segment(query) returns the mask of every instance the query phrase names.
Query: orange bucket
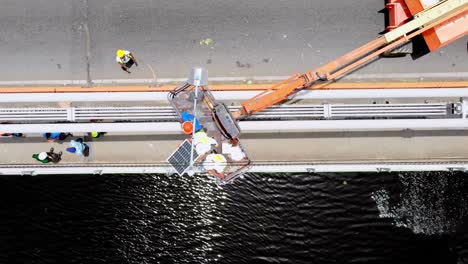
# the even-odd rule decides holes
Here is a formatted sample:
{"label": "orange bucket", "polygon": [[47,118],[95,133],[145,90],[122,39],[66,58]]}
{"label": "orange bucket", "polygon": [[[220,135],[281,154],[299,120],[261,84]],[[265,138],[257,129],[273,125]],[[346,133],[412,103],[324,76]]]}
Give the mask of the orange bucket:
{"label": "orange bucket", "polygon": [[192,134],[193,130],[193,125],[191,121],[186,121],[182,123],[182,128],[184,133],[188,135]]}

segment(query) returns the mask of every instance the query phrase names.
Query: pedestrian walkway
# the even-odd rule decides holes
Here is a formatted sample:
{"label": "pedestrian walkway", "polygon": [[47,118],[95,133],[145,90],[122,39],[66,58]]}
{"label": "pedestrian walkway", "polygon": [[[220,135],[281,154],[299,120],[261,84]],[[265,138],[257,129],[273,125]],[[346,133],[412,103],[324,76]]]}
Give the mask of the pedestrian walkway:
{"label": "pedestrian walkway", "polygon": [[[274,133],[246,134],[242,135],[242,143],[253,163],[271,163],[269,164],[303,162],[338,163],[389,162],[395,161],[404,162],[421,162],[448,161],[455,162],[468,161],[468,131],[423,131],[421,132],[365,132],[343,133]],[[89,136],[85,141],[91,148],[89,157],[80,157],[65,151],[69,144],[69,139],[62,143],[48,143],[38,135],[29,135],[25,138],[0,138],[0,164],[7,165],[38,165],[37,161],[32,158],[32,154],[47,151],[52,147],[58,152],[63,151],[62,161],[58,165],[65,166],[70,166],[82,164],[91,165],[117,165],[122,164],[145,165],[166,164],[166,159],[186,137],[185,135],[138,135],[108,134],[91,142]],[[75,138],[83,135],[76,134]]]}

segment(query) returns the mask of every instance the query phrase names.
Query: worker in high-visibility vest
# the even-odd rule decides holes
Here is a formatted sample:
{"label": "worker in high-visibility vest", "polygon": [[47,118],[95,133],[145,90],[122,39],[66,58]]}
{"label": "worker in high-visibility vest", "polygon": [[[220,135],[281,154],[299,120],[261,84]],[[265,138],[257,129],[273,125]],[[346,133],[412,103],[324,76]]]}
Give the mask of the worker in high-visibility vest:
{"label": "worker in high-visibility vest", "polygon": [[138,63],[135,57],[131,52],[127,50],[120,49],[116,51],[116,62],[121,66],[122,70],[126,71],[127,73],[131,73],[129,70],[129,69],[134,63],[137,67],[138,65]]}
{"label": "worker in high-visibility vest", "polygon": [[212,145],[218,146],[218,145],[217,141],[213,138],[208,136],[205,131],[199,131],[194,134],[193,141],[197,154],[200,156],[210,151],[212,147]]}
{"label": "worker in high-visibility vest", "polygon": [[204,169],[211,173],[212,173],[217,176],[221,176],[224,177],[224,169],[226,168],[227,164],[227,159],[221,154],[212,153],[212,154],[207,155],[203,164]]}

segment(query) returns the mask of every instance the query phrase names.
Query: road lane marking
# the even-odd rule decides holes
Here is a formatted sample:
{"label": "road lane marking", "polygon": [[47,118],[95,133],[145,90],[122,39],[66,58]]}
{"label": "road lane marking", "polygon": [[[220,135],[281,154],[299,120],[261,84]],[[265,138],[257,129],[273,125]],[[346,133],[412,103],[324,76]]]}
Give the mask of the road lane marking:
{"label": "road lane marking", "polygon": [[[437,72],[435,73],[398,73],[376,74],[353,74],[341,79],[344,80],[358,80],[381,79],[431,79],[437,79],[446,78],[455,79],[457,78],[468,79],[468,72]],[[79,86],[87,84],[87,80],[22,80],[20,81],[0,81],[0,86],[35,86],[58,85],[75,85]],[[235,82],[244,82],[248,80],[260,82],[274,82],[288,79],[291,76],[242,76],[238,77],[210,77],[208,81],[213,82],[224,83]],[[154,83],[154,79],[102,79],[98,80],[92,80],[93,84],[98,85],[141,84],[150,84]],[[187,80],[187,78],[158,78],[156,84],[169,84],[182,82]]]}

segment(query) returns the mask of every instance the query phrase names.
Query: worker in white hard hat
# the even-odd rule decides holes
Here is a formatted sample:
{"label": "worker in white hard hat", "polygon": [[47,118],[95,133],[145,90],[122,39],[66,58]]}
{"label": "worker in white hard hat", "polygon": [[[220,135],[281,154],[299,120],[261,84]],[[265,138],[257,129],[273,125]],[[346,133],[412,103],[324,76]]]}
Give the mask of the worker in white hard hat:
{"label": "worker in white hard hat", "polygon": [[213,138],[208,136],[204,131],[199,131],[194,134],[193,141],[197,154],[200,156],[210,151],[212,147],[212,145],[218,146],[218,145],[217,141]]}
{"label": "worker in white hard hat", "polygon": [[129,70],[129,69],[134,63],[137,67],[138,65],[138,63],[135,57],[130,51],[121,49],[118,49],[116,52],[116,61],[122,69],[128,73],[132,73]]}
{"label": "worker in white hard hat", "polygon": [[224,178],[224,169],[226,168],[227,164],[227,159],[221,154],[212,153],[212,154],[207,155],[203,164],[204,169],[208,171],[209,173],[221,178]]}
{"label": "worker in white hard hat", "polygon": [[61,160],[62,152],[56,153],[54,152],[54,148],[51,148],[49,152],[41,152],[37,154],[33,154],[32,157],[33,158],[42,163],[48,163],[50,162],[57,163]]}
{"label": "worker in white hard hat", "polygon": [[47,152],[41,152],[37,154],[33,154],[32,157],[33,158],[42,163],[48,163],[51,161],[48,158]]}
{"label": "worker in white hard hat", "polygon": [[224,143],[222,145],[222,153],[225,154],[229,154],[232,160],[235,161],[239,161],[243,160],[246,156],[242,149],[241,148],[238,144]]}

